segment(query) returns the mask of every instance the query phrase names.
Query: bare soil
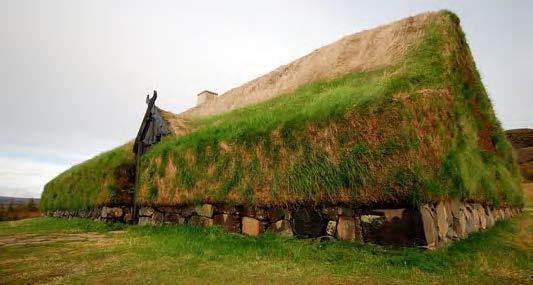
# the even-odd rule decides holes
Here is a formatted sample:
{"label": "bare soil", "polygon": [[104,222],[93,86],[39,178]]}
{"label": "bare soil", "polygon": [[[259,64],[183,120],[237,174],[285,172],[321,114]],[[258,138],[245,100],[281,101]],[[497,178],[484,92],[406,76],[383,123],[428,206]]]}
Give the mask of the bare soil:
{"label": "bare soil", "polygon": [[[111,238],[109,235],[105,235],[101,233],[93,232],[87,232],[83,233],[61,233],[39,234],[22,234],[13,236],[1,237],[0,240],[0,250],[2,247],[19,246],[24,246],[45,245],[53,243],[62,243],[85,242],[98,242],[105,241]],[[116,232],[108,232],[111,233],[120,233],[120,231]]]}

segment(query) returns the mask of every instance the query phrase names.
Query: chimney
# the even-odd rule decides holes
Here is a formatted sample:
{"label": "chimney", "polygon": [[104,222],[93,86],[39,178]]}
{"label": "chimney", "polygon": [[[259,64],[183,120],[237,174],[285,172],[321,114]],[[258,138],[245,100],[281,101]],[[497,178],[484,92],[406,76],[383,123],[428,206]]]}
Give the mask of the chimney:
{"label": "chimney", "polygon": [[207,90],[204,90],[197,95],[197,106],[198,106],[207,101],[209,101],[213,99],[218,96],[218,94]]}

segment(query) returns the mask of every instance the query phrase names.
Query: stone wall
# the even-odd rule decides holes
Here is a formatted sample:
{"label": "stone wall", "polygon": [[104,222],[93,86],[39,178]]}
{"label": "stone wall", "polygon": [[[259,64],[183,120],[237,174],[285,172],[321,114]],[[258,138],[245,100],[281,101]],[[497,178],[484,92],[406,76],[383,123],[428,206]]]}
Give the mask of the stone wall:
{"label": "stone wall", "polygon": [[133,223],[131,207],[124,206],[110,207],[105,206],[103,207],[84,210],[64,210],[48,211],[44,212],[45,216],[60,218],[72,218],[76,217],[81,218],[91,219],[99,221],[114,222],[118,222]]}
{"label": "stone wall", "polygon": [[455,200],[446,200],[431,204],[423,205],[420,209],[420,213],[422,218],[424,234],[426,238],[426,247],[433,248],[446,245],[455,240],[466,238],[469,234],[492,227],[497,220],[510,218],[521,211],[521,209],[515,208],[501,208],[497,209],[484,206],[479,204],[465,203]]}
{"label": "stone wall", "polygon": [[[506,208],[494,209],[479,204],[463,203],[455,200],[447,200],[423,205],[419,208],[373,209],[358,209],[340,206],[328,207],[310,207],[260,208],[205,204],[194,206],[170,207],[140,207],[138,221],[139,225],[156,225],[167,224],[203,226],[219,226],[227,231],[240,233],[251,236],[257,236],[269,230],[289,237],[331,239],[366,242],[384,245],[409,246],[422,246],[430,249],[447,245],[452,241],[465,238],[471,233],[492,227],[498,219],[509,218],[521,210]],[[107,221],[133,223],[130,207],[103,207],[97,209],[82,211],[63,211],[47,212],[46,215],[56,217],[79,217]]]}

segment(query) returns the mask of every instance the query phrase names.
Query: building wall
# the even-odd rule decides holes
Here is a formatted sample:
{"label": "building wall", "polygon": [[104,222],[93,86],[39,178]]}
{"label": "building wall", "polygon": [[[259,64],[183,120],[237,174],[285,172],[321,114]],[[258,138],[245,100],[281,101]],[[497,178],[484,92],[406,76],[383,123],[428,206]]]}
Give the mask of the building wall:
{"label": "building wall", "polygon": [[203,91],[197,95],[197,106],[200,105],[205,102],[214,99],[217,95],[218,94],[208,91]]}

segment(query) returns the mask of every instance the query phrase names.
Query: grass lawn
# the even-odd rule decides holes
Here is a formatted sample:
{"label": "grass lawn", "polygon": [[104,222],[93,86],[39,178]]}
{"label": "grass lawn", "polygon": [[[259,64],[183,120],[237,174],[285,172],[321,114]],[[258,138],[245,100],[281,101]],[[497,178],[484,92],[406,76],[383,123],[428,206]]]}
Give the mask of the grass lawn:
{"label": "grass lawn", "polygon": [[[0,223],[0,284],[23,283],[115,283],[218,284],[222,283],[241,284],[275,283],[284,284],[351,284],[355,283],[372,284],[524,284],[533,282],[533,219],[531,211],[526,211],[511,220],[498,222],[496,226],[484,232],[471,235],[468,239],[454,243],[451,247],[430,252],[413,248],[403,249],[394,249],[377,246],[340,242],[321,242],[306,240],[287,239],[270,234],[255,238],[225,233],[217,228],[197,228],[182,226],[151,227],[101,223],[79,219],[65,220],[50,218],[40,218]],[[530,183],[525,188],[525,194],[533,194]],[[525,199],[528,204],[532,199]]]}

